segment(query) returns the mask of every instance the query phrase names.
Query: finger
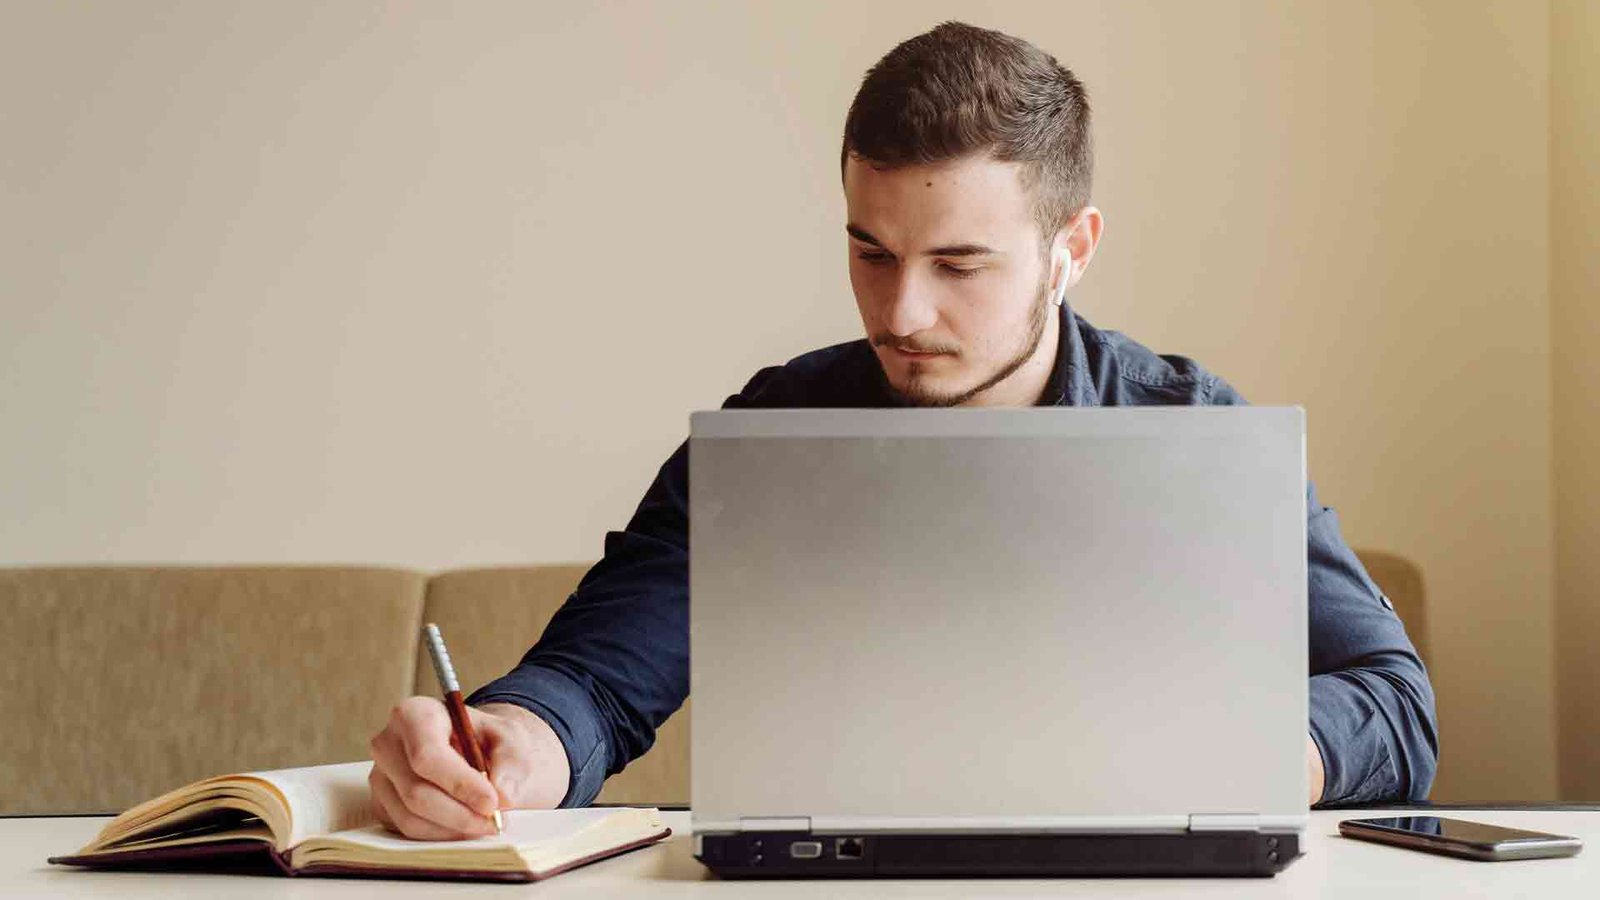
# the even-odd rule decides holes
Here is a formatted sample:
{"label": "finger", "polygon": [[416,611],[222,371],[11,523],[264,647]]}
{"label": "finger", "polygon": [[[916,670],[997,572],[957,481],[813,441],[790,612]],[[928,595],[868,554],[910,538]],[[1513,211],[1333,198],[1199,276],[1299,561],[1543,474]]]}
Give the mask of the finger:
{"label": "finger", "polygon": [[387,783],[387,777],[375,766],[369,771],[369,798],[370,808],[375,820],[387,828],[394,831],[398,830],[387,810],[379,798],[380,788],[379,781]]}
{"label": "finger", "polygon": [[404,804],[390,780],[375,771],[375,777],[369,779],[374,805],[383,811],[379,818],[385,825],[409,838],[420,840],[459,840],[467,835],[427,820],[411,812]]}
{"label": "finger", "polygon": [[394,735],[387,733],[372,743],[376,771],[381,771],[388,780],[392,793],[410,814],[463,835],[484,835],[492,832],[492,825],[487,818],[443,791],[436,785],[416,775],[409,767],[409,760]]}
{"label": "finger", "polygon": [[[429,782],[482,816],[489,816],[497,807],[498,798],[487,777],[473,768],[450,742],[452,730],[449,716],[441,702],[424,697],[415,697],[397,706],[391,720],[406,757],[406,771]],[[407,799],[406,785],[396,782],[396,786]]]}

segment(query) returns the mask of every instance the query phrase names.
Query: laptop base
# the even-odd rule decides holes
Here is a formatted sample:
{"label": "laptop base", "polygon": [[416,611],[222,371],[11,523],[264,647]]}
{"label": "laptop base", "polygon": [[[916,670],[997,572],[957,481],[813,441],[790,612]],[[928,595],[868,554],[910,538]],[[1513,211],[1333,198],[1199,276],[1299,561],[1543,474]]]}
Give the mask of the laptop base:
{"label": "laptop base", "polygon": [[696,835],[696,858],[723,878],[852,878],[1129,876],[1152,877],[1233,876],[1271,877],[1300,854],[1297,833],[1220,832],[1147,834],[912,834],[820,835],[803,832],[757,832]]}

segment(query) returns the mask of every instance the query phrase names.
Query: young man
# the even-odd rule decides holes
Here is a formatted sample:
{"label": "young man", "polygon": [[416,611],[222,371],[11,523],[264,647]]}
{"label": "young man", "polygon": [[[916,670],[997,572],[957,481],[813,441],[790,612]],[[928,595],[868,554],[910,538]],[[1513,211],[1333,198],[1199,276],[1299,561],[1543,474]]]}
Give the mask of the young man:
{"label": "young man", "polygon": [[[1102,233],[1102,215],[1088,203],[1092,168],[1089,111],[1082,85],[1052,58],[1026,42],[992,31],[951,22],[899,45],[868,72],[847,116],[841,157],[850,278],[867,338],[806,354],[783,366],[763,369],[726,407],[1045,406],[1240,404],[1232,387],[1183,357],[1160,356],[1114,332],[1097,330],[1071,311],[1062,295],[1083,276]],[[380,820],[411,837],[437,839],[486,835],[493,808],[587,805],[605,779],[651,747],[655,730],[688,696],[688,469],[686,444],[667,461],[625,530],[608,534],[604,553],[516,669],[473,694],[474,723],[489,752],[494,783],[472,770],[449,744],[449,719],[438,700],[416,696],[399,705],[373,741],[373,805]],[[1312,803],[1425,797],[1436,769],[1437,741],[1432,686],[1398,618],[1341,538],[1336,517],[1310,491],[1308,506],[1310,720],[1306,750]]]}

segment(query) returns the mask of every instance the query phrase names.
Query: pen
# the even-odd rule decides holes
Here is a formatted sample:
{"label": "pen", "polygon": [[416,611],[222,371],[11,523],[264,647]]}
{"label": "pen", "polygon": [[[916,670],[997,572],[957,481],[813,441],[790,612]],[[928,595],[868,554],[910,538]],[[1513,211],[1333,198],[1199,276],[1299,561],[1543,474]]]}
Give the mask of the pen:
{"label": "pen", "polygon": [[[462,749],[463,755],[473,768],[490,777],[489,769],[472,727],[453,666],[439,630],[436,624],[428,623],[424,629],[424,637],[440,684],[444,692],[444,701],[450,716],[454,734]],[[492,816],[497,832],[503,832],[503,817],[497,808]]]}

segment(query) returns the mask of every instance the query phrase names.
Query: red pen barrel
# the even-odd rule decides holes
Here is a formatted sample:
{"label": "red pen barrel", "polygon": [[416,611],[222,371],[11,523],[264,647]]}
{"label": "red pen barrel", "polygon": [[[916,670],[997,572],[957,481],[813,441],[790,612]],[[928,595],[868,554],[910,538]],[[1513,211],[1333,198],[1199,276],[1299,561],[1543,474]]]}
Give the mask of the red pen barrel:
{"label": "red pen barrel", "polygon": [[445,696],[445,703],[451,719],[454,733],[461,746],[462,754],[473,768],[488,775],[489,769],[471,723],[464,700],[460,691],[450,691]]}
{"label": "red pen barrel", "polygon": [[[473,768],[492,779],[483,751],[477,740],[460,688],[458,680],[441,635],[436,624],[428,622],[423,629],[423,637],[429,651],[444,697],[444,701],[452,722],[453,733],[464,757]],[[503,818],[498,808],[491,814],[498,833],[503,830]]]}

